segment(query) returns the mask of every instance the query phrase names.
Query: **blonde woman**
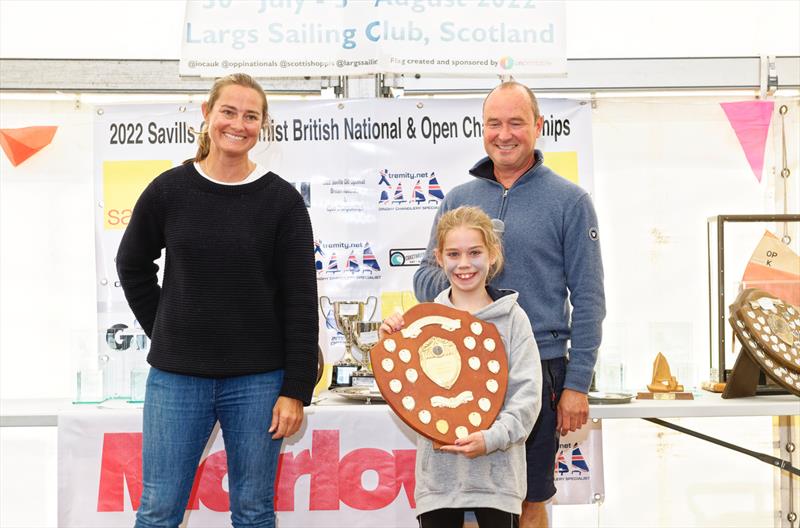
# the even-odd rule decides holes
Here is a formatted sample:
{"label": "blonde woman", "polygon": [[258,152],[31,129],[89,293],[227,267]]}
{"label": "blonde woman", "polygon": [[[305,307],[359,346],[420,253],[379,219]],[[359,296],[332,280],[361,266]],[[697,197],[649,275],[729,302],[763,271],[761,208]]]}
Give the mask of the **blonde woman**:
{"label": "blonde woman", "polygon": [[[295,433],[302,423],[304,405],[309,405],[316,377],[318,329],[316,311],[316,285],[311,224],[304,202],[293,186],[249,158],[249,153],[268,124],[267,99],[261,87],[249,75],[235,74],[217,80],[202,107],[203,121],[196,157],[156,177],[140,196],[118,250],[117,267],[123,290],[135,316],[152,341],[148,359],[151,366],[145,398],[143,434],[143,492],[136,522],[138,528],[177,526],[182,522],[200,457],[216,421],[220,423],[226,450],[232,524],[236,527],[274,527],[273,503],[275,474],[282,439]],[[157,283],[157,261],[163,248],[167,248],[163,282]]]}

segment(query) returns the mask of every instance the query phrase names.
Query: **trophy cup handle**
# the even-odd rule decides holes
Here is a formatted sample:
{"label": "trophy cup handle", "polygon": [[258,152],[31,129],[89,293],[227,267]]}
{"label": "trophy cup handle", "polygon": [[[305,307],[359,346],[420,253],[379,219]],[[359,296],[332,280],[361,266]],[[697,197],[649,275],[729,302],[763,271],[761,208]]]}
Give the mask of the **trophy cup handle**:
{"label": "trophy cup handle", "polygon": [[372,309],[371,314],[365,319],[368,321],[372,321],[373,318],[377,310],[378,301],[377,297],[373,296],[368,296],[366,303],[365,301],[365,306],[369,306],[370,305],[370,301],[374,301],[374,303],[372,303]]}
{"label": "trophy cup handle", "polygon": [[331,307],[331,303],[332,305],[330,298],[326,296],[320,296],[319,299],[319,304],[323,317],[327,317],[327,312]]}

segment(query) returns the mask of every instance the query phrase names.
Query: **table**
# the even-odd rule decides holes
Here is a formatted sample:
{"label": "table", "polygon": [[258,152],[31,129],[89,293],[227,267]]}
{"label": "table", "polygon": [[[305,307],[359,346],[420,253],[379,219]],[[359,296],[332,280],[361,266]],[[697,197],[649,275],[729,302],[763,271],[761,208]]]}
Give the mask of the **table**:
{"label": "table", "polygon": [[[292,477],[280,505],[282,526],[303,526],[288,519],[305,500],[316,524],[324,515],[329,522],[332,507],[339,506],[337,514],[349,519],[352,525],[413,526],[413,518],[401,512],[409,510],[413,497],[408,477],[412,473],[413,435],[381,404],[364,405],[324,393],[322,401],[308,409],[309,423],[315,423],[315,433],[287,441],[287,448],[292,451]],[[789,436],[800,412],[800,399],[792,396],[769,396],[724,400],[717,394],[701,393],[694,401],[639,401],[618,405],[591,405],[590,412],[591,419],[670,418],[697,417],[779,416],[782,446],[793,440]],[[76,406],[65,400],[0,401],[0,427],[22,427],[51,426],[67,427],[78,434],[94,450],[96,460],[86,465],[97,468],[102,466],[103,440],[84,429],[73,429],[76,420],[83,423],[101,421],[100,430],[109,426],[124,435],[115,440],[135,438],[140,412],[139,408],[116,404],[119,408],[99,409],[94,406]],[[136,485],[134,475],[121,470],[116,472],[116,492],[103,507],[112,510],[122,502],[121,511],[93,512],[102,516],[95,526],[131,525],[130,487]],[[207,509],[226,509],[220,502],[221,476],[217,471],[222,444],[210,447],[211,461],[207,463],[207,483],[197,500]],[[780,489],[781,508],[786,512],[782,526],[791,526],[786,516],[797,508],[792,504],[791,477],[782,474]],[[338,497],[324,491],[320,484],[333,475],[318,468],[335,467],[339,475]],[[357,445],[377,431],[390,433],[392,440],[377,447],[362,448]],[[191,527],[219,525],[219,517],[204,523],[199,510],[193,510]],[[349,416],[357,426],[341,431],[341,409],[347,407]],[[316,457],[338,441],[338,454],[327,459]],[[62,452],[59,445],[59,458],[70,460],[73,467],[80,458],[79,454]],[[67,526],[80,524],[91,526],[87,522],[60,518],[60,525]],[[371,475],[372,482],[354,482],[353,476]],[[384,511],[380,520],[375,517],[377,509],[365,514],[365,508],[379,507]],[[91,506],[97,509],[98,493],[93,491]],[[790,460],[798,455],[786,452],[781,458]],[[111,522],[114,515],[121,516],[123,522]],[[379,488],[383,490],[376,494],[369,491]],[[344,462],[344,470],[334,459]],[[293,492],[289,501],[288,488]],[[338,434],[323,432],[337,430]]]}
{"label": "table", "polygon": [[[695,396],[695,400],[635,400],[627,404],[597,405],[590,405],[590,418],[603,419],[700,417],[709,416],[717,417],[750,416],[800,416],[800,398],[789,395],[780,395],[758,396],[724,400],[717,394],[704,392]],[[0,427],[57,426],[59,412],[64,411],[95,407],[95,405],[75,405],[68,399],[28,399],[24,400],[0,400]],[[337,405],[362,406],[356,401],[350,400],[328,393],[322,393],[320,402],[310,408]]]}
{"label": "table", "polygon": [[731,399],[722,399],[720,394],[705,392],[695,394],[695,400],[635,400],[628,404],[590,405],[590,418],[607,419],[640,418],[722,417],[745,416],[785,416],[800,415],[800,398],[790,395],[779,395],[759,396]]}
{"label": "table", "polygon": [[[590,417],[594,419],[612,419],[641,418],[652,422],[755,457],[774,466],[782,467],[787,466],[796,473],[800,462],[799,450],[800,446],[800,398],[792,395],[774,395],[727,399],[722,399],[720,394],[704,392],[695,395],[695,400],[635,400],[628,404],[590,406]],[[778,417],[778,434],[777,443],[780,448],[780,457],[750,451],[730,443],[718,440],[661,420],[663,418],[712,417],[733,417],[737,416],[769,416]],[[784,469],[780,474],[777,504],[781,514],[779,527],[784,528],[796,528],[800,506],[800,480]]]}

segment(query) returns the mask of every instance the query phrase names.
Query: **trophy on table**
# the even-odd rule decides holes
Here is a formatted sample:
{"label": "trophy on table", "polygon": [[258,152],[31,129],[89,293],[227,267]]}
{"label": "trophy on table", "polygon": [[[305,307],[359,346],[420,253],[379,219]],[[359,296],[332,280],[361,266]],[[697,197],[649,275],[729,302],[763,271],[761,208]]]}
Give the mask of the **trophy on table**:
{"label": "trophy on table", "polygon": [[343,357],[333,365],[331,388],[346,386],[352,386],[352,375],[361,368],[361,362],[357,361],[351,351],[356,332],[356,325],[364,319],[365,307],[373,304],[369,319],[375,314],[377,307],[377,298],[373,296],[368,297],[366,302],[358,301],[332,301],[326,296],[320,296],[320,306],[323,316],[327,317],[332,310],[334,320],[339,330],[343,334],[345,341],[345,351]]}
{"label": "trophy on table", "polygon": [[378,390],[371,364],[369,352],[379,340],[379,333],[380,321],[360,321],[355,324],[355,342],[361,353],[361,369],[353,373],[351,380],[352,386],[357,387],[365,387],[376,391]]}

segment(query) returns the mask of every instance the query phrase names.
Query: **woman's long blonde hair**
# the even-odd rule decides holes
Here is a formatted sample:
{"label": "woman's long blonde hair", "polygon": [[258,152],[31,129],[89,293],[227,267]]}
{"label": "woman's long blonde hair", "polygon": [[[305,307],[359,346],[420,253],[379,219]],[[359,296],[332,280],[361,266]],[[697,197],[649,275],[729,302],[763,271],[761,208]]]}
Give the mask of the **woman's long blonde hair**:
{"label": "woman's long blonde hair", "polygon": [[462,206],[444,213],[439,219],[436,230],[437,244],[437,251],[440,258],[443,256],[445,239],[448,233],[455,228],[464,227],[477,230],[481,233],[490,257],[496,260],[490,267],[487,278],[487,282],[497,275],[502,269],[504,261],[501,241],[494,229],[490,218],[481,208],[473,206]]}
{"label": "woman's long blonde hair", "polygon": [[[248,74],[240,73],[235,73],[224,77],[218,78],[213,85],[209,93],[206,105],[208,113],[212,110],[218,99],[223,89],[228,86],[235,85],[253,89],[260,95],[262,102],[262,130],[267,130],[269,123],[268,105],[266,95],[260,84]],[[185,164],[200,162],[208,156],[210,151],[210,141],[207,129],[207,123],[204,121],[199,132],[195,132],[198,143],[198,148],[194,157],[188,159],[183,162]]]}

